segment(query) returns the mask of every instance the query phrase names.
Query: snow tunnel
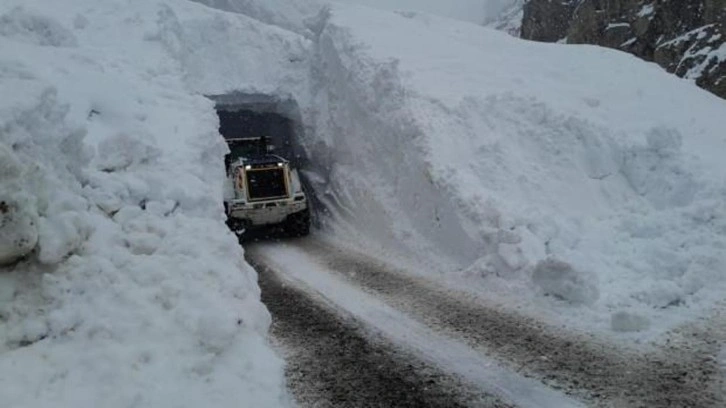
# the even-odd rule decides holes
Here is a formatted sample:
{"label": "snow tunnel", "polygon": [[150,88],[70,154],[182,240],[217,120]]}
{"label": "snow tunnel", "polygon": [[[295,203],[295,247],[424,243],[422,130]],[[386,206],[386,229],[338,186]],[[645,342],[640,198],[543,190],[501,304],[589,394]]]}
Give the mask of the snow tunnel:
{"label": "snow tunnel", "polygon": [[215,102],[220,124],[219,129],[220,134],[225,138],[236,137],[252,137],[267,136],[276,147],[276,153],[288,159],[295,167],[302,168],[305,163],[303,151],[298,142],[302,129],[298,105],[294,100],[281,98],[277,96],[261,94],[250,94],[234,92],[227,94],[208,97]]}
{"label": "snow tunnel", "polygon": [[299,107],[295,100],[274,95],[232,92],[221,95],[206,96],[215,102],[215,108],[219,118],[219,133],[226,138],[267,136],[276,149],[274,153],[287,159],[299,172],[304,189],[309,199],[313,215],[313,222],[317,225],[315,214],[323,208],[306,178],[305,171],[309,162],[301,143],[303,134],[303,127]]}

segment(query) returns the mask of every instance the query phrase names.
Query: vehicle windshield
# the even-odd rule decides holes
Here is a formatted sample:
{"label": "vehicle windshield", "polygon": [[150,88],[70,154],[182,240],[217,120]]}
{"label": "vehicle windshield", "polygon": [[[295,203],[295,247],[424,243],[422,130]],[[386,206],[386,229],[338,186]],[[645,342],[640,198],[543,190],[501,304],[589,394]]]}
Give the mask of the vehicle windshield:
{"label": "vehicle windshield", "polygon": [[253,139],[236,139],[226,140],[230,149],[230,156],[236,157],[251,157],[265,155],[266,153],[266,142],[260,138]]}
{"label": "vehicle windshield", "polygon": [[247,158],[266,155],[267,151],[267,144],[264,138],[247,138],[245,139],[227,139],[226,141],[229,147],[230,152],[225,158],[226,167],[241,157]]}

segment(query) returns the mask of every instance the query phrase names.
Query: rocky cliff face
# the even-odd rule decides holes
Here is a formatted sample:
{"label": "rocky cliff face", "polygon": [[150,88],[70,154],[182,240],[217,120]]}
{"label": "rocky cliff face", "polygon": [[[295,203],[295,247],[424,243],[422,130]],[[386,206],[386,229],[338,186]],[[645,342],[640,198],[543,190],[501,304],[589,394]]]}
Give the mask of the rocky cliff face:
{"label": "rocky cliff face", "polygon": [[524,6],[521,30],[521,37],[537,41],[596,44],[629,52],[646,60],[656,62],[670,72],[682,77],[694,80],[696,84],[726,99],[726,0],[529,0]]}

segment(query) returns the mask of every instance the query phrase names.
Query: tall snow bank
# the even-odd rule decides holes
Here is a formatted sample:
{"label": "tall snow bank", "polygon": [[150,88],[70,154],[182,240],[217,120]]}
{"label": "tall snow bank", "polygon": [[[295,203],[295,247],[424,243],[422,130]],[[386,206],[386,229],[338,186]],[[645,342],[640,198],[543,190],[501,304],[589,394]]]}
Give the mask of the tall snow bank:
{"label": "tall snow bank", "polygon": [[726,286],[726,204],[724,102],[627,55],[593,47],[571,47],[525,42],[489,29],[430,16],[400,15],[361,8],[337,7],[319,16],[313,77],[314,109],[309,119],[317,128],[306,143],[317,163],[317,192],[335,209],[348,233],[359,232],[377,242],[411,251],[423,258],[449,258],[473,288],[540,310],[550,310],[571,323],[609,330],[613,313],[624,312],[647,316],[662,323],[655,330],[703,312],[720,299]]}
{"label": "tall snow bank", "polygon": [[[0,260],[5,266],[0,267],[0,394],[2,407],[147,407],[252,406],[277,407],[287,405],[282,365],[264,340],[271,318],[260,301],[255,271],[244,262],[242,250],[224,224],[221,200],[225,146],[217,133],[217,119],[211,102],[189,90],[183,64],[186,48],[169,48],[175,37],[167,35],[177,13],[208,24],[193,26],[211,38],[218,34],[214,22],[225,18],[221,13],[183,1],[152,2],[142,1],[81,1],[60,5],[49,1],[4,1],[0,6],[0,193]],[[228,29],[238,17],[231,16],[220,30]],[[238,34],[255,36],[241,24]]]}
{"label": "tall snow bank", "polygon": [[183,72],[184,83],[192,91],[205,95],[217,95],[229,93],[266,95],[284,97],[295,94],[298,98],[304,98],[308,82],[310,41],[303,36],[279,27],[268,25],[242,14],[223,13],[211,11],[206,18],[201,18],[195,8],[168,10],[159,14],[158,21],[161,28],[155,36],[171,55],[176,57]]}

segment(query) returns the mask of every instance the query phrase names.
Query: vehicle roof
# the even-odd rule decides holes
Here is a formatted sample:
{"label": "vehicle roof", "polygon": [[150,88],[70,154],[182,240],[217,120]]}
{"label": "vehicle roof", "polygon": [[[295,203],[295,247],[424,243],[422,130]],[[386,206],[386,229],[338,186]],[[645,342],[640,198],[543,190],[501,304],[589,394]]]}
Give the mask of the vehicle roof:
{"label": "vehicle roof", "polygon": [[250,165],[261,165],[277,163],[287,163],[289,161],[277,155],[268,154],[264,155],[245,157],[238,158],[238,164],[240,160],[242,162],[239,164]]}

